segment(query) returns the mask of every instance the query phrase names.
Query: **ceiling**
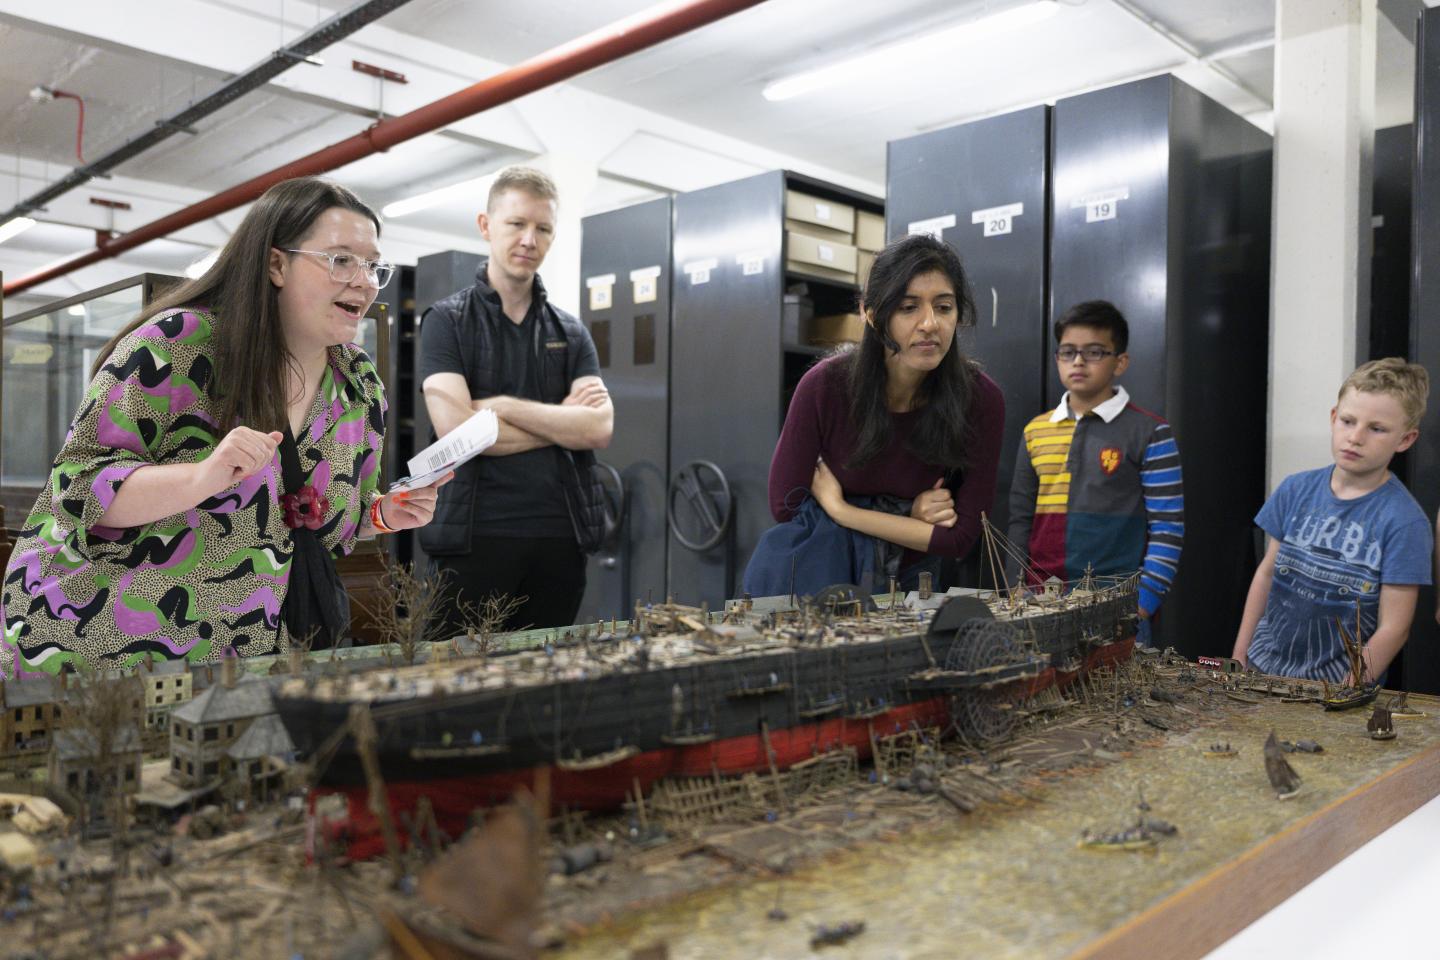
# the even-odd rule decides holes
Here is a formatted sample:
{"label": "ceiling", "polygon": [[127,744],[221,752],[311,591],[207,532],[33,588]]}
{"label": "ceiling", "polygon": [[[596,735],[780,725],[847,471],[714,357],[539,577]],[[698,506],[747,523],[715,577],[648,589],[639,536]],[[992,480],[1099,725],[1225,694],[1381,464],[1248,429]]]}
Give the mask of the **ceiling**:
{"label": "ceiling", "polygon": [[[766,101],[760,91],[779,77],[1023,5],[1027,0],[888,0],[879,4],[836,0],[769,0],[749,10],[576,78],[562,91],[547,91],[347,166],[332,174],[378,205],[482,175],[523,158],[592,153],[581,214],[782,165],[878,192],[883,189],[886,141],[1168,70],[1265,128],[1272,124],[1274,0],[1066,0],[1060,13],[1034,26],[956,45],[903,68],[862,72],[829,89],[782,102]],[[365,129],[379,112],[398,113],[652,5],[648,0],[528,0],[522,8],[466,0],[414,0],[324,54],[326,67],[302,65],[115,170],[113,180],[95,182],[51,204],[38,227],[0,246],[0,269],[10,278],[92,247],[97,226],[123,231]],[[0,0],[0,210],[29,195],[75,165],[76,105],[66,100],[36,102],[28,92],[40,84],[86,97],[84,156],[90,159],[134,136],[334,12],[352,6],[348,0],[162,0],[129,9],[138,24],[104,16],[71,20],[34,0]],[[179,270],[223,241],[242,213],[237,212],[127,254],[124,263],[96,267],[37,289],[53,297],[143,269]],[[387,222],[387,252],[401,262],[442,249],[477,249],[473,201],[423,211]],[[1383,15],[1377,26],[1377,127],[1408,122],[1414,80],[1411,42]],[[383,84],[348,71],[352,57],[407,74],[408,85]],[[133,209],[116,213],[88,205],[91,195],[123,197]],[[195,42],[209,23],[232,24],[207,44]],[[1382,8],[1405,10],[1416,0],[1382,0]]]}

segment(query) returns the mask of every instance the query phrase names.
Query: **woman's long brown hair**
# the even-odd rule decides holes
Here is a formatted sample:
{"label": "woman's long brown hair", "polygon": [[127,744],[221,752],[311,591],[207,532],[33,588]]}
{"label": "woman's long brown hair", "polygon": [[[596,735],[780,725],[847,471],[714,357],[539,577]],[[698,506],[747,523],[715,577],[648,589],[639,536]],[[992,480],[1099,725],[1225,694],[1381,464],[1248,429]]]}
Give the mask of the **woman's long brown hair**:
{"label": "woman's long brown hair", "polygon": [[308,177],[284,181],[270,188],[258,199],[212,265],[200,278],[184,282],[149,305],[103,347],[90,373],[93,379],[109,358],[117,343],[156,315],[178,307],[202,308],[215,318],[211,339],[213,368],[205,388],[219,406],[219,428],[223,434],[241,423],[259,431],[282,431],[287,426],[286,373],[297,363],[287,350],[279,312],[278,290],[269,278],[269,251],[297,246],[324,212],[335,207],[353,211],[369,218],[380,232],[380,222],[374,211],[347,188],[321,178]]}

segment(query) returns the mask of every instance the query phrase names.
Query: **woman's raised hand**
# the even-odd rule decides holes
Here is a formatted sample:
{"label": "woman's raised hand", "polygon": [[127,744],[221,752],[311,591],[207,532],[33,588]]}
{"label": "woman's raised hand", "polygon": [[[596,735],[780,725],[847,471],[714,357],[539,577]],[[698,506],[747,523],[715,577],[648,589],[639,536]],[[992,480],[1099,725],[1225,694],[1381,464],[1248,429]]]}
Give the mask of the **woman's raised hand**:
{"label": "woman's raised hand", "polygon": [[452,470],[433,484],[428,486],[386,494],[380,501],[380,519],[386,528],[396,531],[424,526],[432,520],[436,504],[438,488],[455,478]]}
{"label": "woman's raised hand", "polygon": [[911,516],[928,523],[946,528],[953,527],[957,520],[953,496],[950,490],[944,486],[943,476],[934,486],[915,497],[912,503]]}
{"label": "woman's raised hand", "polygon": [[242,480],[257,473],[274,460],[276,450],[284,435],[278,432],[263,433],[240,425],[227,433],[207,459],[198,465],[206,474],[209,486],[216,492],[227,489]]}

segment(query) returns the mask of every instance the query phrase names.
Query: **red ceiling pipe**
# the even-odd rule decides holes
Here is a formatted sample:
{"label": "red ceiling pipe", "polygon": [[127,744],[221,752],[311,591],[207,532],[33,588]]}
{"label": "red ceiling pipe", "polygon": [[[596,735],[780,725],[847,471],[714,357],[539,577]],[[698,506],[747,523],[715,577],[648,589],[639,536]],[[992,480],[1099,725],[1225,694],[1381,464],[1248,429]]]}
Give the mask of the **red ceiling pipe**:
{"label": "red ceiling pipe", "polygon": [[403,115],[375,123],[365,131],[110,240],[104,247],[5,284],[4,293],[9,296],[107,258],[111,258],[143,244],[251,202],[276,183],[296,177],[321,174],[449,124],[519,98],[764,2],[760,0],[694,0],[684,4],[664,3],[621,20],[541,54],[478,83]]}

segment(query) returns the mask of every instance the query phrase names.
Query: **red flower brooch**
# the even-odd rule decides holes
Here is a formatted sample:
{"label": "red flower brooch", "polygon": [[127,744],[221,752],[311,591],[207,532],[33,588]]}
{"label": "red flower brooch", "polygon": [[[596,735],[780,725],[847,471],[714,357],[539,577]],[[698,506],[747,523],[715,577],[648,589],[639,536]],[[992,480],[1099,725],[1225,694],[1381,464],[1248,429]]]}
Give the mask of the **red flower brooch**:
{"label": "red flower brooch", "polygon": [[294,494],[285,494],[280,497],[280,502],[284,510],[284,520],[288,528],[295,529],[303,527],[314,531],[320,528],[330,507],[329,499],[319,494],[313,485],[305,484]]}

